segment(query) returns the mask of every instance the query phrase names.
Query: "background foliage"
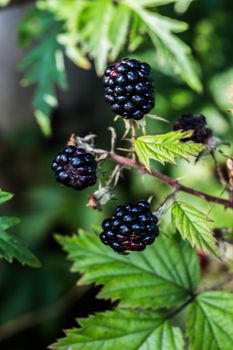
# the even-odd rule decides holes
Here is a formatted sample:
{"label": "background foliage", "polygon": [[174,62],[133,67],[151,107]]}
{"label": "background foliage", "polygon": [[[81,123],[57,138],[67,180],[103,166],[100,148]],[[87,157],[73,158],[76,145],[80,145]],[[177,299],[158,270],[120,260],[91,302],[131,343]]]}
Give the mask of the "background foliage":
{"label": "background foliage", "polygon": [[[49,135],[53,129],[53,137],[45,140],[31,117],[31,123],[24,123],[19,127],[12,127],[10,132],[1,131],[1,188],[16,194],[13,200],[1,206],[3,216],[20,216],[21,222],[15,229],[15,234],[28,243],[42,263],[42,269],[35,270],[1,262],[0,338],[4,349],[32,347],[36,350],[41,349],[63,336],[62,329],[75,327],[75,318],[112,307],[112,303],[94,299],[99,288],[81,287],[73,292],[73,286],[79,274],[68,274],[69,264],[52,238],[53,232],[66,233],[76,232],[78,226],[89,231],[90,216],[92,223],[99,224],[103,217],[110,215],[114,206],[123,201],[134,200],[154,194],[154,208],[158,206],[168,190],[164,185],[146,176],[141,184],[141,178],[136,172],[128,173],[118,189],[116,201],[112,201],[101,213],[94,212],[85,206],[88,190],[78,195],[68,189],[57,186],[49,169],[49,164],[55,152],[60,149],[72,130],[82,135],[93,130],[98,136],[98,145],[108,147],[106,129],[112,122],[111,112],[102,102],[103,90],[94,70],[81,72],[77,66],[88,69],[94,66],[96,71],[101,74],[107,58],[115,59],[119,52],[121,57],[129,54],[137,58],[147,60],[152,66],[156,89],[157,104],[155,113],[169,120],[170,124],[150,120],[148,127],[151,135],[170,131],[173,120],[182,113],[191,111],[205,114],[209,125],[217,136],[225,140],[232,140],[232,117],[227,110],[231,108],[227,94],[232,82],[232,4],[231,0],[193,1],[123,1],[116,17],[116,7],[109,1],[96,1],[94,6],[88,2],[58,1],[37,1],[37,8],[29,7],[18,26],[19,44],[25,47],[25,57],[21,63],[23,85],[35,84],[33,104],[34,114],[44,133]],[[132,332],[137,331],[140,336],[133,341],[140,342],[142,337],[146,337],[145,347],[158,342],[163,333],[175,349],[181,349],[183,342],[180,331],[164,321],[164,314],[160,311],[147,315],[146,326],[142,333],[138,332],[142,327],[141,321],[134,311],[119,309],[113,316],[111,311],[81,322],[84,327],[82,333],[69,333],[69,337],[82,341],[87,339],[86,324],[91,333],[88,337],[100,336],[102,323],[110,319],[125,330],[123,319],[132,319],[132,328],[128,328],[127,338],[132,341]],[[208,348],[224,338],[224,343],[232,342],[232,334],[227,325],[232,318],[231,314],[221,317],[222,309],[229,305],[229,293],[222,300],[217,292],[207,292],[200,295],[189,311],[189,324],[193,325],[193,318],[199,318],[199,328],[188,327],[187,332],[192,340],[194,349],[200,349],[200,343]],[[207,158],[195,165],[178,160],[178,167],[156,163],[156,168],[175,177],[183,177],[182,182],[218,196],[223,190],[217,179],[211,159]],[[223,208],[205,203],[189,196],[188,203],[216,220],[214,225],[232,227],[232,218]],[[222,273],[232,269],[231,258],[218,263],[210,256],[208,266],[201,272],[207,285],[222,277]],[[191,285],[188,277],[191,273],[187,271],[180,277],[187,286],[186,292],[176,284],[176,301],[170,301],[170,305],[182,301],[188,291],[196,289],[199,277],[198,259],[194,255]],[[77,271],[86,272],[84,279],[89,283],[105,277],[90,275],[84,261],[84,266],[76,266]],[[137,305],[137,299],[132,301],[122,294],[122,306]],[[159,277],[155,272],[152,279],[150,274],[145,275],[150,285],[157,284]],[[109,298],[111,287],[107,281],[101,295]],[[64,242],[65,246],[76,244],[83,244],[75,237]],[[219,329],[213,321],[216,317],[220,319],[226,333]],[[88,241],[78,253],[87,257]],[[183,328],[185,315],[179,315],[176,321]],[[187,201],[187,195],[179,194],[179,202]],[[110,170],[110,164],[106,164],[102,179]],[[143,303],[148,306],[150,298],[144,294]],[[182,223],[180,219],[176,225],[182,235]],[[115,256],[116,271],[121,272],[120,265]],[[75,95],[75,103],[69,103],[68,96]],[[58,91],[55,85],[68,89],[64,92]],[[122,126],[119,122],[115,127],[122,133]],[[98,323],[100,327],[95,331],[91,326]],[[66,349],[66,344],[59,343],[60,349]],[[168,284],[173,281],[172,276],[168,274]],[[122,23],[120,36],[118,26],[118,22]],[[187,46],[191,47],[195,63]],[[109,251],[105,259],[112,259]],[[231,148],[225,148],[226,153],[231,153]],[[17,325],[7,322],[15,319]],[[160,266],[159,255],[155,263]],[[211,335],[215,328],[216,339]],[[163,252],[162,242],[157,242]],[[157,6],[165,2],[170,4],[163,6]],[[164,291],[161,283],[161,299]],[[135,273],[141,273],[135,266]],[[125,36],[129,29],[131,35]],[[130,283],[135,287],[133,279]]]}

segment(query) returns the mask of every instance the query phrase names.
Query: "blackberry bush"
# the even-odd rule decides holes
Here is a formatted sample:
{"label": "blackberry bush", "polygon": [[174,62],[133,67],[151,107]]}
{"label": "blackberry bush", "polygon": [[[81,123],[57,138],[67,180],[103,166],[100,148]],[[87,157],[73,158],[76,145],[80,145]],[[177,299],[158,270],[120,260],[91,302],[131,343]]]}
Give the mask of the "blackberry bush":
{"label": "blackberry bush", "polygon": [[176,130],[182,130],[184,131],[193,130],[193,132],[192,136],[187,138],[183,139],[184,143],[186,141],[194,141],[192,142],[207,144],[208,140],[212,135],[212,130],[210,130],[207,126],[207,124],[206,119],[204,115],[183,114],[175,123],[173,129]]}
{"label": "blackberry bush", "polygon": [[58,153],[56,157],[53,161],[51,167],[55,173],[57,182],[61,183],[78,191],[82,190],[88,186],[92,186],[96,183],[97,179],[96,172],[97,164],[92,154],[86,152],[85,149],[71,145],[67,145],[63,150],[63,151]]}
{"label": "blackberry bush", "polygon": [[150,209],[150,204],[146,201],[142,200],[134,204],[130,204],[119,206],[117,207],[113,216],[109,219],[105,219],[102,225],[103,231],[100,235],[100,239],[104,244],[108,245],[117,252],[122,253],[129,250],[132,251],[141,251],[154,242],[156,237],[159,235],[159,230],[157,225],[158,221],[157,217],[153,215]]}
{"label": "blackberry bush", "polygon": [[126,119],[131,119],[138,120],[142,119],[145,114],[149,113],[155,104],[154,94],[154,90],[151,77],[150,76],[150,67],[147,63],[138,61],[139,60],[125,58],[119,62],[109,66],[106,68],[104,76],[105,95],[105,99],[112,107],[112,111]]}

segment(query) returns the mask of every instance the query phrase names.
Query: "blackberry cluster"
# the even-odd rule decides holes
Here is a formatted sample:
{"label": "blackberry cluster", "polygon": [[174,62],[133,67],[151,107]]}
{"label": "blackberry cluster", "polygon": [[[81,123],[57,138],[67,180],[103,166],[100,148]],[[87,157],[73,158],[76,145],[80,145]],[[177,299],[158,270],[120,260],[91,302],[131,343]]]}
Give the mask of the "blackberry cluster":
{"label": "blackberry cluster", "polygon": [[92,154],[86,152],[85,149],[74,146],[66,146],[63,151],[58,153],[51,166],[56,175],[57,182],[61,183],[78,191],[95,184],[97,180],[96,173],[97,164]]}
{"label": "blackberry cluster", "polygon": [[173,129],[176,130],[184,130],[182,131],[194,130],[192,136],[188,138],[183,139],[184,143],[186,141],[192,141],[196,143],[199,143],[206,144],[208,140],[212,135],[212,130],[210,130],[207,126],[206,120],[205,116],[202,115],[184,114],[175,122]]}
{"label": "blackberry cluster", "polygon": [[119,253],[122,253],[128,250],[133,251],[141,251],[145,249],[147,245],[151,245],[159,234],[159,230],[157,225],[158,221],[157,217],[153,215],[150,209],[150,204],[146,201],[142,200],[134,204],[130,204],[122,206],[118,206],[115,211],[114,216],[111,218],[105,219],[102,225],[103,231],[100,235],[100,238],[103,243],[110,246],[114,250]]}
{"label": "blackberry cluster", "polygon": [[106,68],[104,77],[105,93],[105,98],[106,102],[110,103],[112,107],[112,111],[126,119],[130,119],[139,120],[153,108],[155,104],[154,95],[154,90],[151,77],[150,79],[150,66],[146,63],[131,59],[125,58],[118,63],[111,65]]}

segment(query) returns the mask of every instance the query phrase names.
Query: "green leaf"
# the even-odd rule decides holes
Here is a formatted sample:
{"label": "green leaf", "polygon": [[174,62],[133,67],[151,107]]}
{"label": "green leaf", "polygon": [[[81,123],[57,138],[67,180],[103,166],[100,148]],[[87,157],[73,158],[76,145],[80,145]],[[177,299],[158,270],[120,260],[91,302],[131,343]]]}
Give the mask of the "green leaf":
{"label": "green leaf", "polygon": [[50,348],[57,350],[77,350],[81,349],[86,350],[97,350],[101,349],[108,350],[122,350],[123,348],[129,350],[183,350],[184,343],[180,329],[172,326],[169,321],[164,320],[164,313],[148,311],[139,312],[139,311],[116,309],[118,310],[99,313],[86,319],[80,320],[81,329],[73,329],[68,332],[66,338],[60,340]]}
{"label": "green leaf", "polygon": [[89,6],[85,9],[82,20],[83,18],[85,25],[80,30],[81,41],[84,46],[84,50],[94,59],[96,70],[99,75],[102,75],[106,67],[108,60],[108,58],[112,45],[109,38],[109,33],[111,26],[112,20],[116,12],[113,4],[111,0],[102,0],[101,2],[97,2],[93,4],[93,2],[89,3]]}
{"label": "green leaf", "polygon": [[0,204],[1,204],[11,199],[13,196],[11,193],[5,192],[0,190]]}
{"label": "green leaf", "polygon": [[20,65],[21,70],[25,71],[25,76],[22,83],[25,87],[33,84],[37,84],[36,91],[33,100],[34,113],[38,123],[40,126],[44,134],[48,136],[51,134],[51,121],[50,121],[52,109],[57,106],[57,98],[55,89],[56,85],[62,88],[66,88],[66,79],[62,47],[57,41],[57,37],[61,30],[59,23],[50,22],[51,28],[44,36],[43,40],[30,52],[29,52]]}
{"label": "green leaf", "polygon": [[185,300],[197,287],[199,280],[199,264],[195,253],[187,243],[173,236],[169,239],[161,235],[157,238],[155,243],[139,254],[134,252],[126,256],[118,254],[108,247],[103,245],[96,233],[89,233],[81,231],[79,235],[75,235],[71,237],[57,236],[56,238],[68,254],[69,259],[73,261],[72,271],[80,271],[83,275],[79,282],[80,286],[93,283],[104,286],[99,295],[100,297],[107,298],[114,300],[121,299],[121,306],[128,307],[157,308],[174,306]]}
{"label": "green leaf", "polygon": [[116,11],[114,16],[112,16],[112,19],[109,31],[109,37],[111,44],[111,48],[110,57],[113,62],[116,58],[117,58],[124,46],[127,41],[127,39],[129,27],[131,15],[131,11],[128,8],[121,4],[119,4]]}
{"label": "green leaf", "polygon": [[13,226],[14,226],[20,222],[20,220],[16,217],[0,217],[0,230],[5,230]]}
{"label": "green leaf", "polygon": [[11,263],[14,259],[18,260],[22,265],[27,265],[33,267],[40,267],[41,265],[39,261],[34,254],[31,253],[31,252],[21,240],[17,237],[7,233],[4,231],[0,230],[0,258],[2,258]]}
{"label": "green leaf", "polygon": [[172,220],[174,225],[180,233],[183,239],[187,239],[194,248],[194,246],[204,251],[210,252],[215,255],[219,257],[219,253],[217,248],[216,241],[211,233],[210,224],[209,226],[210,220],[207,215],[203,213],[199,210],[188,204],[183,202],[174,202],[172,208]]}
{"label": "green leaf", "polygon": [[195,90],[199,92],[202,90],[202,86],[198,76],[197,69],[194,60],[193,60],[190,47],[185,44],[182,40],[177,37],[174,33],[178,33],[187,29],[186,23],[175,20],[147,10],[139,3],[134,0],[124,0],[124,3],[137,13],[140,18],[147,25],[147,32],[158,53],[159,63],[162,65],[169,64],[173,67],[174,71],[178,74]]}
{"label": "green leaf", "polygon": [[149,135],[140,137],[135,140],[134,144],[136,153],[139,159],[145,166],[150,171],[150,158],[164,164],[167,162],[170,163],[175,164],[175,158],[183,158],[187,160],[188,156],[197,156],[203,149],[203,145],[199,144],[191,143],[185,143],[179,142],[183,139],[192,136],[192,131],[173,131],[168,133],[159,135]]}
{"label": "green leaf", "polygon": [[233,294],[222,292],[208,291],[200,294],[190,308],[187,332],[191,341],[190,350],[232,350],[233,338]]}

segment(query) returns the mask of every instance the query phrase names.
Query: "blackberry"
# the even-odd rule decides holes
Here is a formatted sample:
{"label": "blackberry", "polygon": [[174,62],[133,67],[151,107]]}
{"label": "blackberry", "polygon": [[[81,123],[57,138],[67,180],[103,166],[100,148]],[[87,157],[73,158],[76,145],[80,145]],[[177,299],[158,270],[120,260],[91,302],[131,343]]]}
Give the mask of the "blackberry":
{"label": "blackberry", "polygon": [[150,66],[146,63],[131,59],[125,58],[119,62],[109,66],[106,68],[103,80],[105,87],[105,99],[112,107],[112,111],[126,119],[131,119],[138,120],[142,119],[144,115],[150,112],[155,106],[154,91],[152,80],[150,77]]}
{"label": "blackberry", "polygon": [[212,130],[210,130],[207,126],[206,120],[205,116],[201,115],[185,114],[183,114],[175,123],[173,127],[174,130],[182,130],[184,131],[193,130],[193,133],[191,137],[183,139],[183,142],[190,141],[194,141],[192,142],[205,144],[209,141],[208,140],[212,135]]}
{"label": "blackberry", "polygon": [[63,151],[58,153],[56,157],[53,161],[51,167],[55,173],[57,182],[61,183],[78,191],[90,186],[94,185],[97,181],[96,172],[97,165],[93,155],[85,151],[85,149],[75,146],[67,145],[63,150]]}
{"label": "blackberry", "polygon": [[110,246],[114,251],[121,253],[128,251],[141,251],[154,242],[156,237],[159,235],[159,230],[157,225],[158,221],[157,217],[151,213],[150,204],[146,201],[142,200],[134,204],[123,205],[117,207],[113,216],[104,220],[102,224],[103,231],[100,235],[100,238],[103,243]]}

